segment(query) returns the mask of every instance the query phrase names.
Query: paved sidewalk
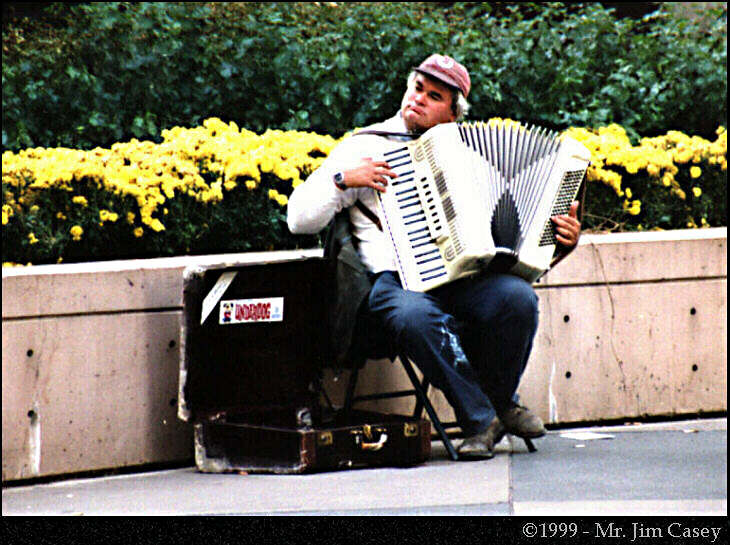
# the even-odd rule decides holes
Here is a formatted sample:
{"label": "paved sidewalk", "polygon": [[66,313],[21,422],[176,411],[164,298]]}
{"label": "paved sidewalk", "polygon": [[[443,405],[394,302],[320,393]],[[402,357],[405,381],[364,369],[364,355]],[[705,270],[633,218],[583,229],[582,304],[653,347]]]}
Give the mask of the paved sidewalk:
{"label": "paved sidewalk", "polygon": [[550,431],[546,437],[535,441],[538,452],[529,454],[521,440],[508,438],[498,445],[494,460],[452,463],[440,442],[434,442],[432,460],[412,468],[376,468],[302,475],[201,474],[194,467],[117,476],[69,480],[21,487],[7,486],[2,489],[2,515],[499,515],[621,516],[626,515],[727,515],[727,418],[654,424]]}

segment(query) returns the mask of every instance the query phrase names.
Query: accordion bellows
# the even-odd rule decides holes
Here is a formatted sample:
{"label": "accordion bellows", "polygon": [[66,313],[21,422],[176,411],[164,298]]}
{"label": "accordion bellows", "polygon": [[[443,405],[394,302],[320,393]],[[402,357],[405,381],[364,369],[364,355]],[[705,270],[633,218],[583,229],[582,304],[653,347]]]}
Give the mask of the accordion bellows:
{"label": "accordion bellows", "polygon": [[590,161],[590,151],[576,140],[536,127],[528,128],[512,121],[494,120],[487,122],[441,124],[427,131],[417,140],[407,143],[393,143],[382,157],[398,175],[385,193],[378,193],[379,211],[385,231],[393,246],[403,287],[415,291],[427,291],[448,282],[486,270],[512,273],[533,282],[548,270],[557,246],[551,216],[567,213],[577,194]]}

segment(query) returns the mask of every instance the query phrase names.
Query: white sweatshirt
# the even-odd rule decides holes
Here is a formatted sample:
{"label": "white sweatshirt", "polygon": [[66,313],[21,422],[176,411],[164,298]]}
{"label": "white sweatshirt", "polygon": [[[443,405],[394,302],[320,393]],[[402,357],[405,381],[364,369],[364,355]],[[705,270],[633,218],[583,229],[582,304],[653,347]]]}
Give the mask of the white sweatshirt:
{"label": "white sweatshirt", "polygon": [[[342,191],[334,185],[333,176],[338,172],[354,168],[365,158],[376,159],[394,143],[383,137],[371,135],[355,135],[348,138],[335,147],[319,168],[310,175],[304,183],[300,184],[289,198],[288,209],[288,225],[291,232],[297,234],[314,234],[325,228],[336,213],[348,207],[354,236],[359,240],[359,251],[364,264],[370,271],[375,273],[387,270],[395,271],[396,267],[393,249],[385,234],[378,229],[376,225],[353,205],[358,199],[374,213],[378,214],[377,199],[374,188],[350,188]],[[402,133],[408,132],[400,114],[386,121],[366,128],[368,129]]]}

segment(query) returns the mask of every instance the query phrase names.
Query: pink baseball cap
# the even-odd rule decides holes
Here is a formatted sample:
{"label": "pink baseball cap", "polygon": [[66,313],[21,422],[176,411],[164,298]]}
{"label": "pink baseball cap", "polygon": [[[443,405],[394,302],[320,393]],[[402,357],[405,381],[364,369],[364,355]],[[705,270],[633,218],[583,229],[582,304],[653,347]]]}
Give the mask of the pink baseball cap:
{"label": "pink baseball cap", "polygon": [[460,90],[466,98],[469,94],[471,83],[469,74],[465,67],[447,55],[433,54],[423,61],[419,66],[413,69],[416,71],[432,77],[450,86]]}

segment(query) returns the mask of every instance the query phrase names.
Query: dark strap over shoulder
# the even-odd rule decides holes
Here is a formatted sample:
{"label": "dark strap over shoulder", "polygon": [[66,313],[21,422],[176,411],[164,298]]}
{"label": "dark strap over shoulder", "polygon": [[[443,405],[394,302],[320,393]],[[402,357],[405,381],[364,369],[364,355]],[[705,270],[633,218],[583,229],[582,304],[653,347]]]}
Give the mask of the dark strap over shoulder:
{"label": "dark strap over shoulder", "polygon": [[382,226],[380,220],[377,215],[359,200],[357,200],[355,205],[363,214],[375,224],[380,231],[383,231]]}
{"label": "dark strap over shoulder", "polygon": [[375,130],[364,130],[355,133],[354,136],[361,135],[372,135],[388,137],[405,137],[413,139],[419,138],[422,134],[414,133],[406,133],[385,131]]}

